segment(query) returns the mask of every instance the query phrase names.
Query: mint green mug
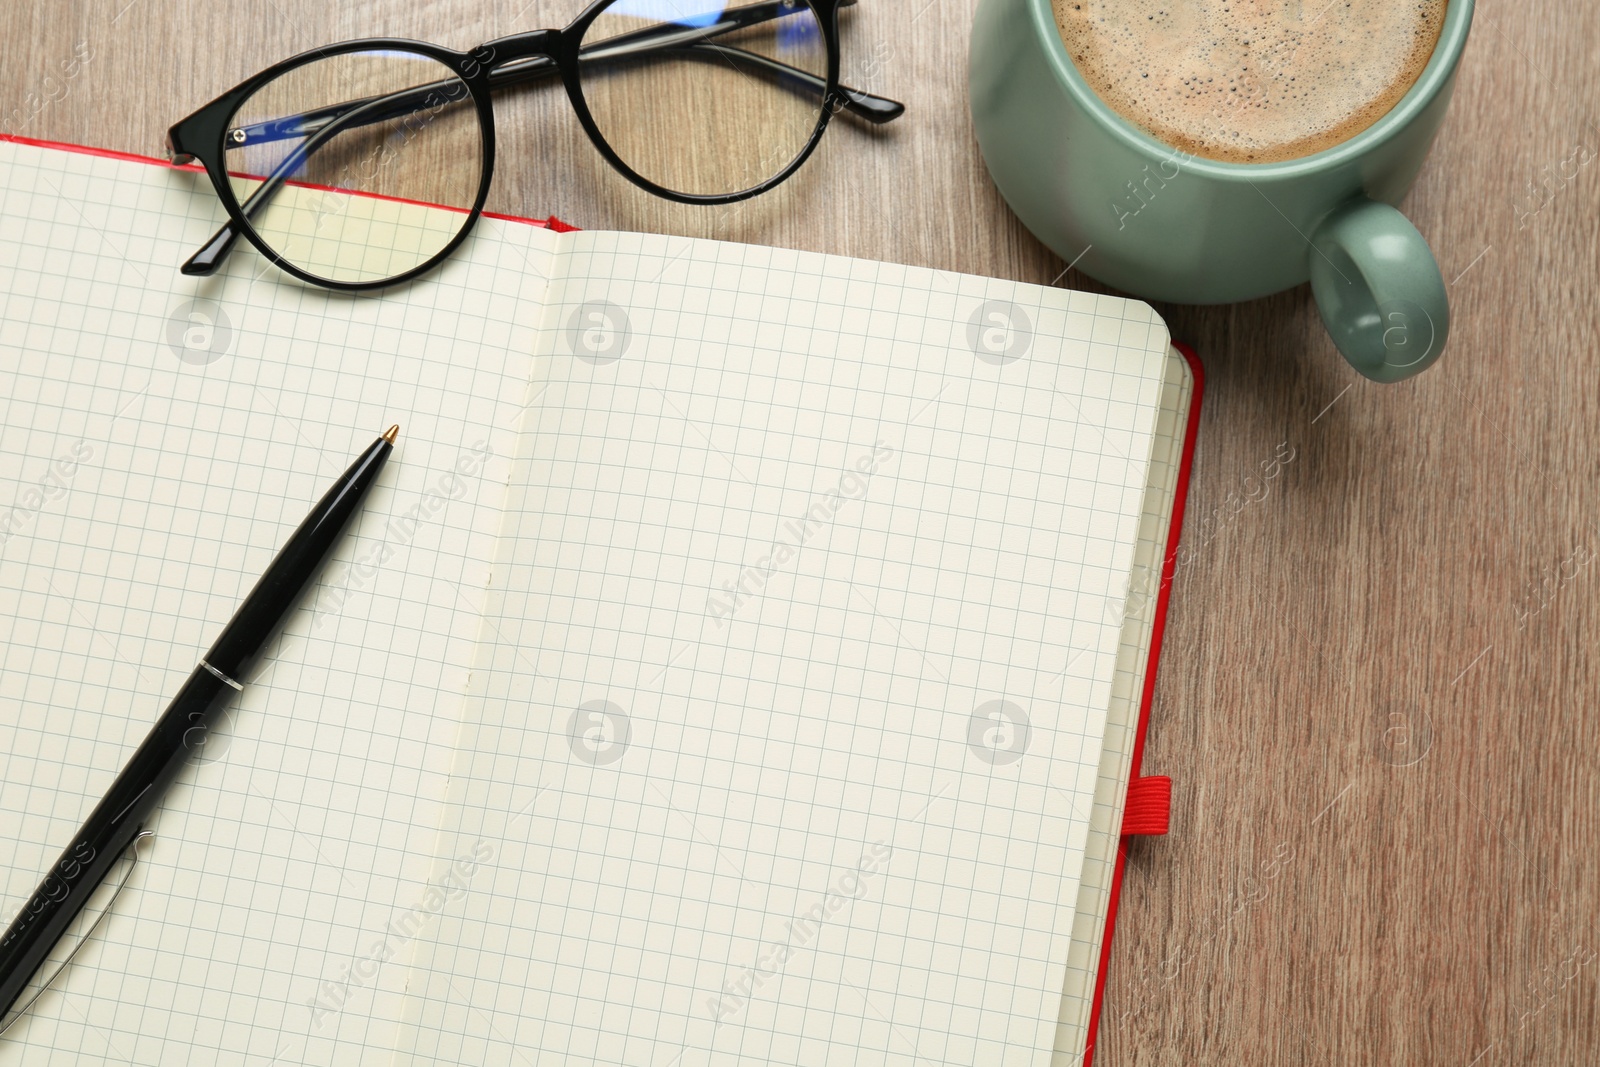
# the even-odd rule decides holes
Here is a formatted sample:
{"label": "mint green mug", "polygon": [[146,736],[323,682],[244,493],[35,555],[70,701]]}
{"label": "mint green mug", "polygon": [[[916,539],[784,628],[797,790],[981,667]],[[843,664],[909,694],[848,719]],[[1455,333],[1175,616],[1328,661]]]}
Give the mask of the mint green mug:
{"label": "mint green mug", "polygon": [[1197,157],[1156,139],[1116,114],[1085,82],[1066,51],[1049,0],[982,0],[972,30],[969,92],[980,148],[995,183],[1020,220],[1057,254],[1106,284],[1147,299],[1192,304],[1225,303],[1259,298],[1310,280],[1321,317],[1339,350],[1356,370],[1376,381],[1396,381],[1415,375],[1438,358],[1449,332],[1449,312],[1444,283],[1433,254],[1417,230],[1394,206],[1412,185],[1445,114],[1472,18],[1473,0],[1450,0],[1436,49],[1417,81],[1389,113],[1358,135],[1316,154],[1277,163],[1229,163]]}

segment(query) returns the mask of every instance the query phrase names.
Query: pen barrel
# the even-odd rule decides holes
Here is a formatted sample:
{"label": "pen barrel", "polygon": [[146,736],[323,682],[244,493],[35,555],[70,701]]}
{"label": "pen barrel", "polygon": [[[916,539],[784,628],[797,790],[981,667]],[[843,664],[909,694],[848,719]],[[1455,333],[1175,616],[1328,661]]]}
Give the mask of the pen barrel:
{"label": "pen barrel", "polygon": [[204,743],[215,714],[234,694],[234,690],[203,666],[195,669],[86,821],[0,939],[0,1018],[7,1014],[95,890],[103,882],[160,801],[165,790]]}
{"label": "pen barrel", "polygon": [[0,1019],[8,1014],[68,927],[136,836],[188,759],[204,745],[215,712],[228,701],[280,622],[291,610],[341,536],[391,453],[395,426],[358,457],[297,528],[111,786],[109,790],[0,939]]}
{"label": "pen barrel", "polygon": [[291,610],[326,557],[339,542],[343,530],[360,508],[365,494],[377,478],[393,447],[389,442],[380,438],[356,459],[345,473],[314,507],[278,553],[205,657],[205,661],[232,679],[242,682],[277,626]]}

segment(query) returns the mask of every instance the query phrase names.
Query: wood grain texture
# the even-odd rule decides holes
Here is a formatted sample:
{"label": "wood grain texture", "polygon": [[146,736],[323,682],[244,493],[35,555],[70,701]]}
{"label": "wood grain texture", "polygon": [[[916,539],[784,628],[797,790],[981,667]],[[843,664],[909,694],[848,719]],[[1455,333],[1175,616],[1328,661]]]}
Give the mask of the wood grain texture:
{"label": "wood grain texture", "polygon": [[[1133,845],[1113,954],[1098,1064],[1600,1063],[1600,611],[1600,352],[1600,164],[1600,8],[1586,0],[1482,0],[1450,115],[1405,210],[1433,245],[1449,285],[1456,323],[1445,358],[1414,382],[1378,387],[1347,370],[1322,331],[1306,287],[1246,305],[1160,308],[1175,333],[1202,353],[1209,380],[1185,535],[1191,552],[1176,586],[1144,768],[1176,779],[1171,836]],[[563,108],[503,115],[494,209],[616,228],[745,240],[1098,290],[1029,236],[1000,201],[980,161],[966,103],[966,41],[976,0],[865,0],[845,17],[846,80],[907,102],[907,117],[882,132],[838,123],[812,162],[782,189],[734,210],[685,209],[650,198],[609,172]],[[346,37],[393,33],[464,47],[509,31],[566,23],[579,0],[416,0],[412,4],[310,0],[75,0],[47,5],[13,1],[0,8],[0,126],[30,135],[158,155],[166,125],[241,78],[294,51]],[[1228,500],[1283,442],[1296,454],[1262,499],[1234,512]],[[93,56],[61,90],[45,83],[81,40]],[[25,94],[57,96],[34,113]]]}

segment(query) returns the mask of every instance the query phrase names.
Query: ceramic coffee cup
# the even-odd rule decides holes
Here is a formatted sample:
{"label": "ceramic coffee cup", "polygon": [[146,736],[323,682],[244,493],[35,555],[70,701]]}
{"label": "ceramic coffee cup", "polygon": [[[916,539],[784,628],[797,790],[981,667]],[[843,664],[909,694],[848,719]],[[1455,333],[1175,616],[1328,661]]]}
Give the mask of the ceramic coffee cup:
{"label": "ceramic coffee cup", "polygon": [[1473,0],[1449,0],[1439,40],[1419,78],[1390,112],[1364,131],[1326,150],[1288,161],[1255,164],[1213,161],[1166,144],[1123,119],[1094,93],[1068,55],[1049,0],[982,0],[975,19],[970,52],[970,101],[982,153],[997,187],[1023,223],[1057,254],[1106,284],[1146,299],[1197,304],[1245,301],[1290,288],[1309,279],[1324,324],[1350,365],[1374,381],[1396,381],[1416,374],[1439,357],[1449,332],[1449,309],[1440,270],[1424,239],[1395,206],[1412,185],[1445,114],[1473,13]]}

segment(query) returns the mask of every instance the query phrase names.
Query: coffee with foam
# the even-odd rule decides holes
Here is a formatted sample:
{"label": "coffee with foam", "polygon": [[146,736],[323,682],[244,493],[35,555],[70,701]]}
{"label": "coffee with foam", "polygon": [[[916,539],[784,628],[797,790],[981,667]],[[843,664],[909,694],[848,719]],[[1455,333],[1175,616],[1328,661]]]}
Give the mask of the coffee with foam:
{"label": "coffee with foam", "polygon": [[1422,73],[1439,39],[1447,0],[1052,0],[1065,47],[1090,87],[1120,115],[1164,142],[1196,155],[1229,162],[1264,163],[1306,156],[1337,145],[1372,125],[1395,105]]}

